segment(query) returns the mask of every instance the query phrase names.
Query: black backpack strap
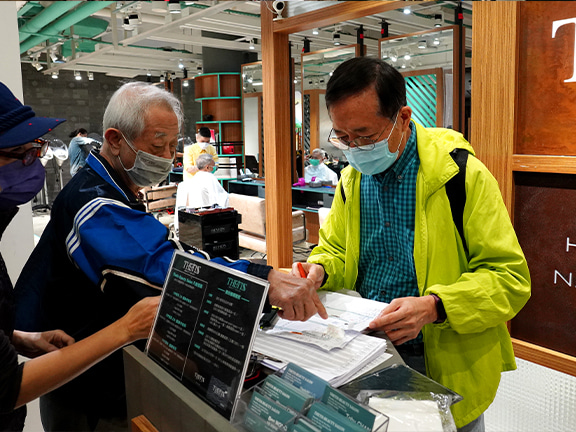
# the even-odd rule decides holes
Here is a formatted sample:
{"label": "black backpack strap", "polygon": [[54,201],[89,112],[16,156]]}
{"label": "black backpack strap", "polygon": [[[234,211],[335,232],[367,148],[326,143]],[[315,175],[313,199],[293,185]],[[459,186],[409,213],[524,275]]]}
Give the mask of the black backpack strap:
{"label": "black backpack strap", "polygon": [[344,191],[343,182],[340,182],[340,187],[342,199],[344,204],[346,203],[346,196]]}
{"label": "black backpack strap", "polygon": [[464,235],[463,220],[464,207],[466,202],[466,192],[465,188],[466,170],[466,166],[469,152],[465,149],[461,149],[457,148],[449,153],[459,168],[459,172],[447,182],[445,186],[451,209],[453,220],[461,239],[465,251],[468,255],[468,250],[466,240]]}

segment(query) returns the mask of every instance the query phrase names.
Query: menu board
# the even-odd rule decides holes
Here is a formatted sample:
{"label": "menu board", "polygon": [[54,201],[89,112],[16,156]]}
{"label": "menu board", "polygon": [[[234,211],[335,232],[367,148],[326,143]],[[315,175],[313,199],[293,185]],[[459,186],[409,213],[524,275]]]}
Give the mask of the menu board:
{"label": "menu board", "polygon": [[172,374],[188,388],[225,417],[231,419],[244,379],[253,342],[269,285],[266,281],[188,254],[176,251],[169,270],[158,312],[146,350],[148,355]]}

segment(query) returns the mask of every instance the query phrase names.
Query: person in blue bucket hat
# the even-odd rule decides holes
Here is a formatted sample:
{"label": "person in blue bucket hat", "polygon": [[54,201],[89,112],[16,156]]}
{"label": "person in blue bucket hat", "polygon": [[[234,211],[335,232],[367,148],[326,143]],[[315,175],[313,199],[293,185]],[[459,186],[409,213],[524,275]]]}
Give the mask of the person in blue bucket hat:
{"label": "person in blue bucket hat", "polygon": [[[3,259],[0,254],[0,431],[19,431],[23,430],[26,413],[26,403],[67,382],[115,350],[126,344],[148,336],[157,308],[159,297],[149,297],[136,304],[124,317],[85,340],[75,343],[73,338],[61,330],[33,333],[14,330],[13,287]],[[0,239],[7,226],[18,212],[18,205],[28,202],[39,192],[44,183],[44,168],[38,159],[45,153],[49,142],[40,138],[66,120],[62,119],[36,116],[32,108],[22,104],[4,84],[0,82]],[[18,364],[17,353],[33,358],[26,363]]]}

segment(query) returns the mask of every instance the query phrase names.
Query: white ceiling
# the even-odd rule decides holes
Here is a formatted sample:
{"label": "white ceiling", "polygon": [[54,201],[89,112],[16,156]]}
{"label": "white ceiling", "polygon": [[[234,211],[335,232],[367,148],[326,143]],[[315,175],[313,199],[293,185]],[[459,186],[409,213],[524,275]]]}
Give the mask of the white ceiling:
{"label": "white ceiling", "polygon": [[[92,38],[100,42],[93,53],[76,52],[75,57],[69,56],[64,63],[51,63],[46,53],[59,47],[44,42],[30,49],[22,55],[22,62],[31,62],[35,54],[39,54],[39,61],[44,67],[39,73],[49,74],[59,69],[98,72],[109,75],[129,78],[149,73],[155,77],[173,71],[182,76],[177,63],[182,62],[186,68],[189,76],[202,72],[202,46],[232,50],[250,51],[250,40],[254,41],[254,51],[260,52],[260,1],[200,1],[180,2],[183,11],[179,14],[167,13],[167,2],[133,1],[119,1],[91,15],[109,22],[106,31]],[[343,45],[356,43],[356,29],[362,24],[364,28],[368,55],[376,55],[382,19],[388,21],[390,36],[416,32],[433,28],[435,14],[442,14],[445,25],[450,25],[454,19],[454,7],[459,2],[449,1],[407,2],[412,12],[409,16],[398,10],[339,24]],[[313,35],[311,30],[290,35],[293,57],[299,65],[304,36],[311,40],[311,51],[334,47],[332,38],[335,25],[319,29],[319,35]],[[335,3],[327,1],[289,1],[283,13],[284,17],[292,16]],[[467,50],[471,50],[471,2],[463,2]],[[129,14],[138,14],[139,24],[128,30],[122,26]],[[39,2],[46,8],[54,2]],[[274,2],[264,2],[271,8]],[[22,7],[28,2],[18,2]]]}

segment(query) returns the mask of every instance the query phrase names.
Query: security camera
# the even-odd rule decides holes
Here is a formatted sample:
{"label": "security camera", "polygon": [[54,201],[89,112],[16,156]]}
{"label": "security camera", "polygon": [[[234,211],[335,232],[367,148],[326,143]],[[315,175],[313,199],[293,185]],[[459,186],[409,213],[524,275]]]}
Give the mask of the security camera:
{"label": "security camera", "polygon": [[277,14],[277,19],[281,19],[282,17],[282,13],[284,10],[286,6],[286,2],[284,1],[274,1],[273,3],[273,7]]}

